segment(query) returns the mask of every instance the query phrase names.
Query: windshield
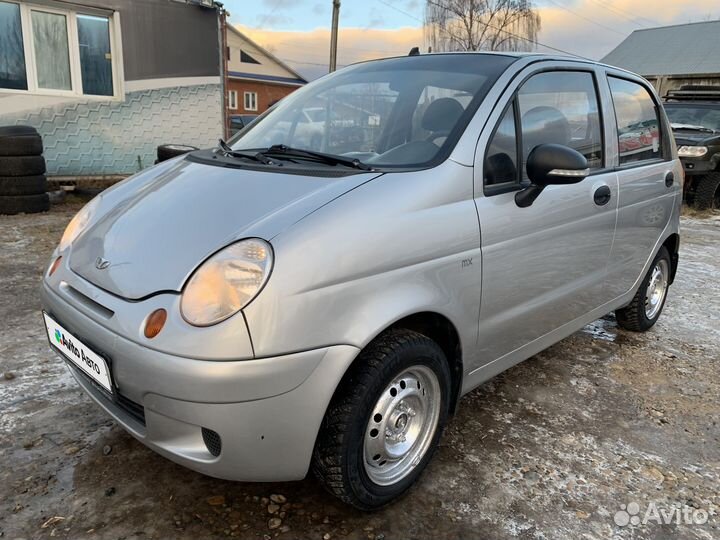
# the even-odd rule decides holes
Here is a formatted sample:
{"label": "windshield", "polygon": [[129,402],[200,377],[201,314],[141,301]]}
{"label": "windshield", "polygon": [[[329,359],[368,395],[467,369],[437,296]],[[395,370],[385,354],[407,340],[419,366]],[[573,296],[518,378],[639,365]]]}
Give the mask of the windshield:
{"label": "windshield", "polygon": [[393,167],[416,167],[430,164],[447,157],[492,85],[515,58],[499,55],[466,54],[462,55],[433,55],[398,58],[364,63],[349,67],[311,83],[287,97],[233,141],[232,146],[235,151],[262,150],[278,145],[353,158],[376,168]]}
{"label": "windshield", "polygon": [[689,127],[699,127],[713,130],[720,133],[720,103],[715,107],[709,106],[685,105],[665,104],[665,108],[670,121],[674,128],[682,130],[682,126]]}

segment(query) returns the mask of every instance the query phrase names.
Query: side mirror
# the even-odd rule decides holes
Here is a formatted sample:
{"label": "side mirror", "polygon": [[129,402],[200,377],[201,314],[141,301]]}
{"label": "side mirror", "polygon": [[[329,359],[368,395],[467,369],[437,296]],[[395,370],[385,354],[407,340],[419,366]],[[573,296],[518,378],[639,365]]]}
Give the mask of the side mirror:
{"label": "side mirror", "polygon": [[579,183],[589,175],[587,159],[577,151],[564,145],[554,144],[543,144],[535,147],[528,156],[526,166],[528,177],[531,182],[530,186],[515,194],[515,203],[522,208],[530,206],[548,185],[562,185]]}

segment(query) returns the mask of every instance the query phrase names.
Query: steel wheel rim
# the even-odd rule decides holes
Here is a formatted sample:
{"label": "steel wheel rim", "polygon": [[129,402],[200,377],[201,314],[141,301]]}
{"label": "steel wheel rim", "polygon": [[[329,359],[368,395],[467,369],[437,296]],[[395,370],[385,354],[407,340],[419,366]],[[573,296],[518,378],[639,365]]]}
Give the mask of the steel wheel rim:
{"label": "steel wheel rim", "polygon": [[438,425],[442,399],[440,385],[436,375],[428,366],[416,365],[400,372],[383,391],[373,407],[364,435],[363,464],[368,477],[376,484],[384,486],[395,484],[408,476],[423,459],[431,445]]}
{"label": "steel wheel rim", "polygon": [[655,266],[652,271],[650,281],[646,290],[645,309],[646,317],[650,320],[654,319],[658,314],[663,305],[664,300],[667,292],[669,277],[669,266],[666,260],[662,259]]}

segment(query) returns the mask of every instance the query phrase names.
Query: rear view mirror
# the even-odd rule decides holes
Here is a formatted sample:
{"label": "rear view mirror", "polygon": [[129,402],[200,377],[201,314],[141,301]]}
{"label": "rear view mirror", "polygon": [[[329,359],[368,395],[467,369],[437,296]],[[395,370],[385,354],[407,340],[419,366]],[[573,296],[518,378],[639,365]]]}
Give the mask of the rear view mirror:
{"label": "rear view mirror", "polygon": [[530,186],[516,193],[515,198],[516,204],[520,207],[527,207],[531,205],[548,185],[562,185],[579,183],[589,175],[587,159],[577,151],[564,145],[554,144],[543,144],[535,147],[528,156],[526,166],[528,177],[531,182]]}

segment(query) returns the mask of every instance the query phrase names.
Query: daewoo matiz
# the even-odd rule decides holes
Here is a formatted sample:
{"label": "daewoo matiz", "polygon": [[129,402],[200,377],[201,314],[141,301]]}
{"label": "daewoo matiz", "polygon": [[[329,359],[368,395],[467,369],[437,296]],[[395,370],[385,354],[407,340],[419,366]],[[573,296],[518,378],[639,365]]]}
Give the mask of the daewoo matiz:
{"label": "daewoo matiz", "polygon": [[[63,355],[82,388],[138,440],[171,460],[211,476],[244,481],[301,480],[311,467],[331,492],[362,510],[386,504],[412,486],[427,464],[460,397],[488,379],[614,310],[621,328],[645,332],[658,320],[677,268],[682,171],[664,111],[649,83],[631,73],[581,60],[534,55],[466,53],[413,56],[356,64],[299,89],[228,142],[157,165],[111,188],[90,202],[70,223],[52,257],[41,287],[49,342]],[[312,138],[301,126],[311,109],[316,116]]]}

